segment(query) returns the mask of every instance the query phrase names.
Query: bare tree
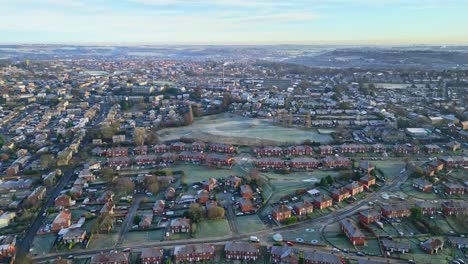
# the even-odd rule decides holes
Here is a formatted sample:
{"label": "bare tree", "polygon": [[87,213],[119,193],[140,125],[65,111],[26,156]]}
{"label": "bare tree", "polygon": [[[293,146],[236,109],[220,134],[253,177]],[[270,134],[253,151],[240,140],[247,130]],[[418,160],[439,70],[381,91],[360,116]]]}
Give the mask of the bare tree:
{"label": "bare tree", "polygon": [[140,146],[144,145],[146,134],[146,129],[142,127],[137,127],[134,129],[133,138],[133,139],[136,145]]}

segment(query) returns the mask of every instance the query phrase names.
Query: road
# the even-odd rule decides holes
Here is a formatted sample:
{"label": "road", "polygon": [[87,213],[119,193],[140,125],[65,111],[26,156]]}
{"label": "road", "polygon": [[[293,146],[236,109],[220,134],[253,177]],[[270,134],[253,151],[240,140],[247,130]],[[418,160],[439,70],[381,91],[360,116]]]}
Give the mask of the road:
{"label": "road", "polygon": [[[45,213],[48,208],[53,206],[55,199],[69,182],[73,175],[76,167],[68,167],[62,169],[63,175],[64,176],[60,177],[53,190],[47,190],[49,195],[45,203],[44,203],[37,216],[32,223],[30,227],[26,232],[25,236],[22,241],[18,244],[16,255],[21,256],[29,253],[34,237],[42,225],[43,225],[46,218]],[[108,112],[109,108],[108,104],[101,104],[102,108],[100,114],[96,120],[96,121],[100,122],[104,119]],[[22,116],[26,114],[26,112],[21,115]]]}
{"label": "road", "polygon": [[117,247],[123,243],[124,236],[130,229],[133,224],[133,220],[137,211],[139,207],[140,203],[145,196],[144,194],[136,194],[133,198],[132,204],[123,222],[119,232],[118,237],[116,244]]}
{"label": "road", "polygon": [[54,204],[55,197],[59,195],[71,178],[74,173],[74,168],[67,168],[62,171],[63,172],[63,176],[59,178],[59,180],[54,189],[48,191],[49,195],[46,201],[43,205],[37,216],[27,231],[25,236],[17,248],[17,255],[21,256],[29,253],[30,248],[35,235],[43,224],[46,217],[44,213],[46,212],[47,208],[52,207]]}
{"label": "road", "polygon": [[[290,230],[301,229],[310,226],[311,222],[316,222],[324,223],[324,226],[332,222],[336,221],[336,218],[342,218],[354,214],[358,211],[370,201],[377,199],[382,192],[391,191],[396,189],[407,179],[408,175],[406,173],[397,177],[396,177],[391,181],[386,183],[379,191],[372,193],[362,200],[348,207],[340,209],[331,214],[314,218],[310,220],[298,223],[293,225],[276,227],[270,229],[253,232],[240,235],[236,234],[224,237],[210,238],[193,239],[182,241],[169,241],[139,242],[136,244],[126,245],[126,247],[138,248],[138,249],[156,246],[159,247],[169,247],[182,244],[186,245],[187,244],[212,243],[214,244],[219,243],[221,244],[229,241],[246,240],[251,236],[265,237],[270,236],[278,232],[284,232]],[[124,248],[117,245],[113,248],[84,250],[73,255],[78,256],[87,256],[105,251],[116,250],[123,250]],[[63,253],[59,254],[50,254],[46,256],[32,258],[37,262],[43,262],[48,260],[52,260],[58,257],[67,257],[70,253]],[[319,251],[323,251],[329,253],[330,249],[324,249],[321,247],[315,247],[311,245],[310,248]],[[383,257],[371,257],[374,259],[383,260]],[[367,259],[368,255],[364,258]]]}

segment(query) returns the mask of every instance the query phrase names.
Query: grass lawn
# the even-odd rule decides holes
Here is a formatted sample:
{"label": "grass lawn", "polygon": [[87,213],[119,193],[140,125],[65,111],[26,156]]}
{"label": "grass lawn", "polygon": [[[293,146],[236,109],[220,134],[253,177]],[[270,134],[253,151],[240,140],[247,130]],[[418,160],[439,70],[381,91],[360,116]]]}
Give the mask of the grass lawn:
{"label": "grass lawn", "polygon": [[438,199],[438,197],[435,193],[431,192],[423,192],[414,188],[412,185],[412,180],[414,179],[410,179],[404,183],[400,186],[400,189],[406,194],[412,197],[418,198],[421,199],[428,199],[426,200],[433,199]]}
{"label": "grass lawn", "polygon": [[313,141],[325,143],[332,140],[331,136],[318,133],[316,129],[303,129],[282,127],[274,125],[270,120],[247,118],[225,113],[221,114],[196,118],[194,123],[188,127],[182,127],[162,129],[159,133],[161,140],[175,140],[181,137],[196,138],[202,140],[210,140],[217,139],[227,143],[243,145],[260,143],[263,140],[270,142],[285,143],[291,142],[300,143],[307,139]]}
{"label": "grass lawn", "polygon": [[164,229],[159,229],[161,230],[138,231],[129,232],[125,234],[124,242],[123,242],[125,245],[129,245],[141,242],[142,241],[152,242],[159,241],[164,238],[165,233]]}
{"label": "grass lawn", "polygon": [[381,254],[379,243],[377,239],[371,239],[366,241],[366,245],[364,246],[358,246],[357,248],[361,251],[377,255],[382,255],[382,252]]}
{"label": "grass lawn", "polygon": [[257,231],[261,230],[265,228],[265,226],[259,217],[255,214],[256,215],[252,215],[238,216],[237,218],[238,228],[240,233],[248,233]]}
{"label": "grass lawn", "polygon": [[413,259],[417,263],[432,263],[436,264],[443,263],[450,263],[450,261],[453,257],[450,255],[454,253],[454,251],[451,247],[444,247],[444,249],[433,255],[428,254],[421,249],[419,245],[420,241],[424,241],[426,239],[410,239],[411,253],[405,254],[400,255],[402,259]]}
{"label": "grass lawn", "polygon": [[466,233],[466,232],[468,229],[468,223],[466,220],[467,218],[463,216],[452,216],[450,217],[446,217],[445,220],[456,233]]}
{"label": "grass lawn", "polygon": [[404,161],[390,160],[386,160],[380,161],[371,161],[376,167],[378,169],[382,170],[382,171],[385,175],[386,178],[392,178],[400,175],[400,171],[406,166]]}
{"label": "grass lawn", "polygon": [[47,254],[51,251],[53,244],[58,234],[54,233],[49,233],[51,234],[41,235],[36,235],[32,243],[32,252],[31,252],[33,256],[38,255],[38,256]]}
{"label": "grass lawn", "polygon": [[109,248],[114,246],[117,241],[118,235],[117,233],[113,233],[105,234],[107,233],[104,233],[100,234],[94,234],[93,238],[90,243],[88,247],[89,248]]}
{"label": "grass lawn", "polygon": [[195,234],[195,238],[216,237],[224,236],[229,234],[230,236],[231,232],[228,221],[225,219],[221,219],[219,220],[204,220],[199,223],[197,223],[197,230]]}

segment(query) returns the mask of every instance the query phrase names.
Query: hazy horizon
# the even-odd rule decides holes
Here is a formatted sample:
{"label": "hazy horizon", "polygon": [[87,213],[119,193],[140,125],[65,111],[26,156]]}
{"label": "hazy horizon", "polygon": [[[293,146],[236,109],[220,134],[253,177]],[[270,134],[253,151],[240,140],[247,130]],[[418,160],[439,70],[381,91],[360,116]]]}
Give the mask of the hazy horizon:
{"label": "hazy horizon", "polygon": [[468,45],[468,33],[464,27],[468,22],[468,2],[461,0],[383,0],[379,1],[365,0],[297,0],[289,1],[267,0],[239,0],[235,1],[221,0],[127,0],[120,1],[100,0],[15,0],[0,0],[3,22],[0,26],[1,44],[65,44],[90,45],[285,45]]}

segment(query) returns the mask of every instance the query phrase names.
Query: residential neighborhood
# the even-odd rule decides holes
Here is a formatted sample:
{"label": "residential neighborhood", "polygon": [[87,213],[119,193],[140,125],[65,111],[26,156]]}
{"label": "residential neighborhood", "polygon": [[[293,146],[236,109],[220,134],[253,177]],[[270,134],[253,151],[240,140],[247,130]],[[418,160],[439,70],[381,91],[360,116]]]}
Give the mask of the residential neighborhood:
{"label": "residential neighborhood", "polygon": [[171,59],[141,60],[130,56],[119,60],[63,59],[0,62],[0,195],[0,263],[315,263],[463,263],[467,258],[468,180],[466,88],[468,84],[467,72],[401,69],[322,69],[263,61],[233,62]]}

